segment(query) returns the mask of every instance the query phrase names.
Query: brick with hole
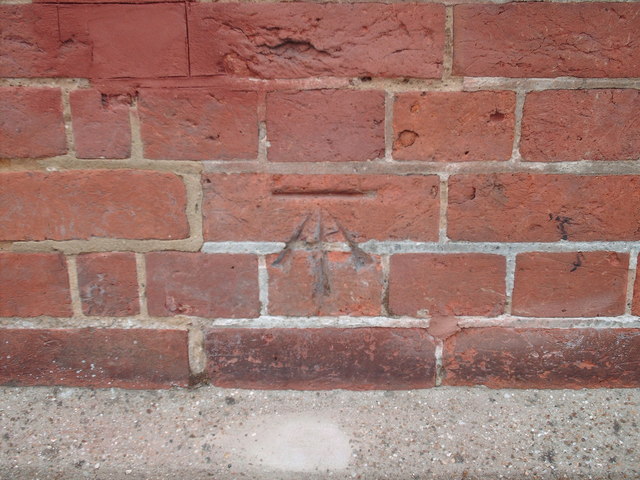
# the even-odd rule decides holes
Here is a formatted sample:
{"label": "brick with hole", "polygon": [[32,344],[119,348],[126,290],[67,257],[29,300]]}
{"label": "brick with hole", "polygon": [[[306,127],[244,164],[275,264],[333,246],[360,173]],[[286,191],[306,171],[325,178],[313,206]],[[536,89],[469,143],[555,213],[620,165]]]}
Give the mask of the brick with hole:
{"label": "brick with hole", "polygon": [[100,253],[81,254],[77,258],[78,286],[84,314],[90,316],[131,316],[139,313],[139,303],[137,274],[135,254],[130,252],[108,252]]}
{"label": "brick with hole", "polygon": [[146,89],[141,91],[139,101],[139,109],[141,121],[141,131],[145,157],[152,159],[195,160],[213,160],[256,159],[258,151],[258,128],[257,105],[258,95],[254,92],[246,92],[203,89]]}
{"label": "brick with hole", "polygon": [[591,160],[636,160],[640,158],[640,131],[638,118],[640,118],[640,91],[630,89],[599,89],[597,90],[555,90],[529,93],[525,100],[520,149],[524,160],[545,162]]}
{"label": "brick with hole", "polygon": [[385,100],[383,92],[373,91],[314,90],[294,92],[273,92],[267,95],[267,129],[270,146],[268,152],[269,160],[277,162],[336,161],[365,161],[384,157],[385,142],[384,133]]}
{"label": "brick with hole", "polygon": [[35,317],[39,316],[72,317],[71,299],[66,259],[63,255],[55,253],[22,253],[0,252],[0,317]]}
{"label": "brick with hole", "polygon": [[204,202],[203,207],[205,240],[214,241],[303,241],[315,238],[318,223],[329,222],[324,237],[326,241],[362,242],[368,240],[413,240],[438,241],[439,181],[437,176],[411,175],[407,176],[385,175],[326,175],[214,174],[203,175]]}
{"label": "brick with hole", "polygon": [[512,312],[516,315],[539,317],[576,317],[613,316],[622,315],[625,310],[629,254],[606,252],[562,252],[558,253],[538,252],[525,253],[517,255],[516,262]]}
{"label": "brick with hole", "polygon": [[475,254],[396,254],[391,256],[389,284],[389,309],[391,314],[423,317],[434,316],[466,316],[470,315],[495,316],[504,313],[506,260],[502,255]]}
{"label": "brick with hole", "polygon": [[258,286],[258,264],[256,255],[234,254],[212,254],[163,251],[146,254],[147,290],[146,288],[149,315],[165,317],[183,315],[210,318],[231,318],[258,317],[260,308]]}
{"label": "brick with hole", "polygon": [[62,110],[62,103],[61,92],[59,88],[42,88],[0,87],[0,158],[37,158],[61,155],[67,152],[66,138]]}
{"label": "brick with hole", "polygon": [[440,161],[445,162],[476,161],[505,161],[511,157],[515,123],[515,92],[482,91],[480,92],[430,92],[397,94],[394,105],[393,121],[394,134],[393,155],[396,160]]}
{"label": "brick with hole", "polygon": [[640,177],[632,175],[564,175],[516,173],[505,174],[455,175],[449,178],[449,196],[447,234],[451,240],[503,242],[553,242],[561,240],[574,241],[640,241]]}

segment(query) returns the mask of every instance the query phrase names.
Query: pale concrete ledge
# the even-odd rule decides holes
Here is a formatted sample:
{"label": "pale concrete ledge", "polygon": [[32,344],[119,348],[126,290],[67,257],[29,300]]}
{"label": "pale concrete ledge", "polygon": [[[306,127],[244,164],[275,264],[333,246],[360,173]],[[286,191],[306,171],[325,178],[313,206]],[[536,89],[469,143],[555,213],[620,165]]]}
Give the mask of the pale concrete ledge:
{"label": "pale concrete ledge", "polygon": [[640,479],[640,390],[490,390],[483,388],[445,388],[404,392],[307,392],[228,390],[205,387],[196,390],[156,391],[93,390],[64,388],[0,388],[0,478],[5,479],[248,479],[442,479],[489,480],[506,479]]}

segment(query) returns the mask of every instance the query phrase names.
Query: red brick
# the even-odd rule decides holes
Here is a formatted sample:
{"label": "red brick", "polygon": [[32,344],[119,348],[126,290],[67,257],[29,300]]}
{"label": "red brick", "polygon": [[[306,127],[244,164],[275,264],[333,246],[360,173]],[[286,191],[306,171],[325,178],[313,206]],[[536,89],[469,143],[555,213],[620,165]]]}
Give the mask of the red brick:
{"label": "red brick", "polygon": [[205,239],[215,241],[238,240],[273,241],[303,240],[313,234],[314,226],[320,217],[329,224],[324,230],[325,239],[344,241],[345,235],[357,242],[373,239],[382,240],[415,240],[434,241],[438,239],[439,181],[436,176],[354,175],[322,175],[208,174],[203,177],[204,199],[203,207]]}
{"label": "red brick", "polygon": [[213,384],[221,387],[236,388],[319,390],[332,389],[366,390],[377,389],[408,389],[433,387],[435,383],[435,345],[424,329],[404,328],[367,328],[345,329],[332,328],[310,329],[234,329],[211,329],[206,332],[205,346],[208,359],[207,371]]}
{"label": "red brick", "polygon": [[176,330],[116,329],[67,329],[53,330],[31,329],[27,330],[9,329],[0,331],[0,384],[19,386],[54,385],[105,388],[113,387],[135,389],[169,388],[173,386],[188,386],[190,373],[188,359],[187,332]]}
{"label": "red brick", "polygon": [[382,286],[382,276],[380,259],[362,252],[351,253],[341,252],[321,252],[291,251],[278,255],[272,255],[267,258],[269,279],[269,313],[275,315],[304,316],[358,315],[373,316],[381,315]]}
{"label": "red brick", "polygon": [[269,161],[364,161],[383,157],[385,148],[384,131],[384,118],[385,100],[383,92],[365,91],[315,90],[299,92],[273,92],[267,96],[267,131],[270,144],[269,153]]}
{"label": "red brick", "polygon": [[145,157],[155,159],[203,160],[253,159],[257,157],[258,139],[257,94],[253,92],[240,92],[208,90],[163,89],[165,90],[143,90],[140,98],[139,109],[141,117],[141,128]]}
{"label": "red brick", "polygon": [[372,3],[358,4],[318,4],[306,3],[226,4],[189,4],[189,32],[192,73],[196,75],[220,75],[225,74],[266,78],[298,78],[312,76],[340,76],[419,77],[436,78],[441,76],[444,41],[444,5],[389,5]]}
{"label": "red brick", "polygon": [[66,260],[62,255],[51,253],[18,253],[0,252],[0,317],[32,317],[41,316],[68,317],[72,315],[71,301]]}
{"label": "red brick", "polygon": [[640,91],[628,89],[626,90],[566,90],[531,92],[526,97],[522,127],[521,152],[526,161],[624,160],[635,160],[640,158],[640,130],[637,126],[637,120],[640,116]]}
{"label": "red brick", "polygon": [[513,311],[515,315],[549,317],[596,316],[615,316],[624,314],[629,258],[628,254],[609,252],[573,252],[551,253],[534,252],[517,255],[515,281],[513,296]]}
{"label": "red brick", "polygon": [[186,203],[185,186],[177,175],[170,173],[128,170],[76,170],[50,173],[32,171],[0,173],[0,203],[3,207],[3,221],[0,225],[0,240],[55,240],[88,239],[92,237],[135,239],[176,239],[188,237],[189,229],[185,213]]}
{"label": "red brick", "polygon": [[[121,3],[119,4],[128,3],[134,4],[155,3],[159,2],[156,0],[33,0],[33,3],[41,3],[64,4],[72,4],[76,3],[83,4],[93,4],[116,3]],[[184,0],[163,0],[163,3],[172,2],[179,2]]]}
{"label": "red brick", "polygon": [[481,254],[396,254],[391,257],[389,285],[389,310],[395,315],[423,316],[440,315],[455,315],[459,316],[472,315],[495,316],[503,313],[505,298],[505,258],[497,255]]}
{"label": "red brick", "polygon": [[131,133],[129,117],[129,107],[130,99],[126,96],[116,96],[102,95],[98,90],[77,90],[70,93],[70,99],[75,147],[76,153],[79,158],[129,158],[131,150]]}
{"label": "red brick", "polygon": [[448,235],[451,240],[524,242],[528,241],[557,241],[562,239],[571,241],[640,240],[640,176],[585,176],[563,175],[535,175],[523,174],[462,175],[450,177],[449,186]]}
{"label": "red brick", "polygon": [[139,314],[138,286],[135,254],[128,252],[110,252],[108,253],[98,253],[84,254],[77,257],[78,282],[84,315],[121,316],[127,316]]}
{"label": "red brick", "polygon": [[631,3],[569,3],[565,4],[528,2],[499,5],[458,5],[454,7],[454,55],[453,66],[454,74],[470,76],[549,77],[569,76],[580,77],[640,77],[640,45],[633,41],[640,29],[640,5]]}
{"label": "red brick", "polygon": [[64,154],[67,150],[62,108],[61,94],[59,89],[43,88],[0,87],[0,158],[34,158],[54,156]]}
{"label": "red brick", "polygon": [[611,388],[640,387],[640,329],[513,329],[492,327],[486,328],[465,329],[445,342],[443,362],[445,371],[444,385],[460,386],[485,385],[492,388]]}
{"label": "red brick", "polygon": [[515,122],[515,92],[501,92],[483,91],[481,92],[431,92],[399,94],[396,99],[394,107],[394,159],[402,160],[447,161],[451,162],[480,160],[489,161],[507,160],[511,157]]}
{"label": "red brick", "polygon": [[256,317],[259,313],[258,272],[257,258],[253,255],[229,254],[212,254],[177,252],[154,252],[146,255],[147,275],[147,296],[149,313],[153,316],[164,316],[185,315],[212,318],[222,317],[227,318]]}

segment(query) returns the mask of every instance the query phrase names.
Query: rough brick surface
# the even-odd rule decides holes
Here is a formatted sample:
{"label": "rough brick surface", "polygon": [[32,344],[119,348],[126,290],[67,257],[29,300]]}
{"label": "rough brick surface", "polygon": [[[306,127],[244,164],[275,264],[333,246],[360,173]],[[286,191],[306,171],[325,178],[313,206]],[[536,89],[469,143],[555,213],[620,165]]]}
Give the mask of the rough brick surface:
{"label": "rough brick surface", "polygon": [[292,251],[267,257],[269,281],[269,313],[273,315],[312,316],[348,315],[352,316],[367,315],[373,316],[381,314],[382,286],[382,271],[379,257],[370,256],[363,252],[349,253],[345,252],[299,251]]}
{"label": "rough brick surface", "polygon": [[141,94],[139,108],[141,119],[141,129],[145,157],[155,159],[206,160],[253,159],[257,157],[258,139],[257,94],[253,92],[239,92],[212,90],[195,90],[165,89],[163,90],[144,90]]}
{"label": "rough brick surface", "polygon": [[135,254],[128,252],[110,252],[78,255],[77,260],[78,284],[84,315],[113,316],[127,316],[139,314],[138,286]]}
{"label": "rough brick surface", "polygon": [[367,91],[316,90],[299,92],[275,92],[267,95],[267,129],[270,146],[268,155],[270,161],[364,161],[383,157],[385,148],[384,131],[385,97],[383,92]]}
{"label": "rough brick surface", "polygon": [[446,161],[454,162],[479,160],[490,161],[508,160],[512,152],[515,118],[515,93],[483,91],[481,92],[430,92],[398,94],[394,106],[394,158],[400,160]]}
{"label": "rough brick surface", "polygon": [[20,386],[49,385],[78,386],[104,388],[112,387],[138,389],[163,388],[188,385],[190,373],[188,359],[187,332],[178,330],[108,329],[14,330],[0,330],[0,384]]}
{"label": "rough brick surface", "polygon": [[483,254],[396,254],[391,257],[389,285],[389,310],[393,314],[425,317],[429,316],[452,315],[460,316],[469,315],[495,316],[503,313],[505,298],[505,260],[503,256]]}
{"label": "rough brick surface", "polygon": [[458,5],[454,7],[454,74],[471,76],[542,77],[574,76],[579,77],[640,77],[640,45],[633,40],[640,29],[640,5],[633,3],[581,3],[553,4],[525,2],[502,5]]}
{"label": "rough brick surface", "polygon": [[70,101],[72,116],[73,132],[76,154],[78,158],[129,158],[131,149],[131,130],[129,118],[129,110],[130,98],[126,96],[112,96],[101,94],[98,90],[89,89],[85,90],[78,90],[70,92]]}
{"label": "rough brick surface", "polygon": [[525,101],[520,149],[524,159],[528,161],[624,160],[636,160],[640,158],[640,129],[637,124],[640,113],[640,92],[636,90],[555,90],[529,93]]}
{"label": "rough brick surface", "polygon": [[443,362],[446,373],[443,383],[447,385],[485,385],[491,388],[599,388],[640,387],[640,329],[510,329],[496,328],[465,329],[445,342]]}
{"label": "rough brick surface", "polygon": [[340,388],[354,390],[383,389],[408,389],[433,387],[435,382],[435,346],[432,339],[421,329],[364,328],[350,329],[323,328],[319,329],[211,329],[206,332],[205,346],[208,359],[207,370],[213,385],[232,388],[283,389],[304,389],[319,390]]}
{"label": "rough brick surface", "polygon": [[179,177],[171,173],[125,170],[81,171],[76,170],[61,172],[12,172],[0,173],[0,203],[3,207],[3,221],[0,225],[0,240],[47,240],[87,239],[93,237],[136,239],[177,239],[187,237],[189,230],[185,213],[186,195],[184,185]]}
{"label": "rough brick surface", "polygon": [[463,175],[451,177],[449,185],[448,236],[453,240],[486,241],[557,241],[640,240],[640,176],[585,176],[563,175],[536,175],[520,173],[515,174]]}
{"label": "rough brick surface", "polygon": [[629,255],[612,252],[578,252],[544,253],[537,252],[517,255],[512,311],[515,315],[549,317],[594,316],[615,316],[624,314]]}
{"label": "rough brick surface", "polygon": [[72,311],[66,260],[62,255],[50,253],[18,253],[0,252],[0,317],[34,317],[38,316],[71,317]]}
{"label": "rough brick surface", "polygon": [[196,75],[231,75],[270,78],[298,78],[312,76],[346,76],[419,77],[435,78],[441,75],[444,40],[444,6],[440,5],[330,4],[295,3],[251,4],[189,4],[189,30],[192,73]]}
{"label": "rough brick surface", "polygon": [[61,155],[67,152],[60,90],[52,88],[36,88],[0,87],[0,158],[34,158]]}
{"label": "rough brick surface", "polygon": [[154,252],[146,255],[147,275],[147,296],[149,313],[153,316],[164,316],[185,315],[212,318],[220,318],[256,317],[259,313],[258,275],[257,257],[253,255],[229,254],[214,255],[199,253],[175,252]]}
{"label": "rough brick surface", "polygon": [[439,182],[437,176],[327,175],[208,174],[203,177],[204,199],[203,207],[205,240],[301,241],[317,236],[313,226],[326,221],[323,238],[328,241],[338,239],[358,242],[373,239],[404,239],[434,241],[438,236]]}

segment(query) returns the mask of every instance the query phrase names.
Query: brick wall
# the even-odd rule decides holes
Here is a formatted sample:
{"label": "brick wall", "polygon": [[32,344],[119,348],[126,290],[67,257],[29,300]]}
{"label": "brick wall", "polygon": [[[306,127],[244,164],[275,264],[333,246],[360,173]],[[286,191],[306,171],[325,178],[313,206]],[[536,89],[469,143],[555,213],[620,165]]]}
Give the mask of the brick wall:
{"label": "brick wall", "polygon": [[467,0],[371,3],[225,3],[69,0],[2,3],[0,11],[0,383],[7,385],[75,385],[100,387],[161,388],[209,382],[224,387],[392,389],[461,385],[520,388],[639,387],[640,379],[640,286],[635,277],[640,243],[640,5],[634,2],[499,2]]}

